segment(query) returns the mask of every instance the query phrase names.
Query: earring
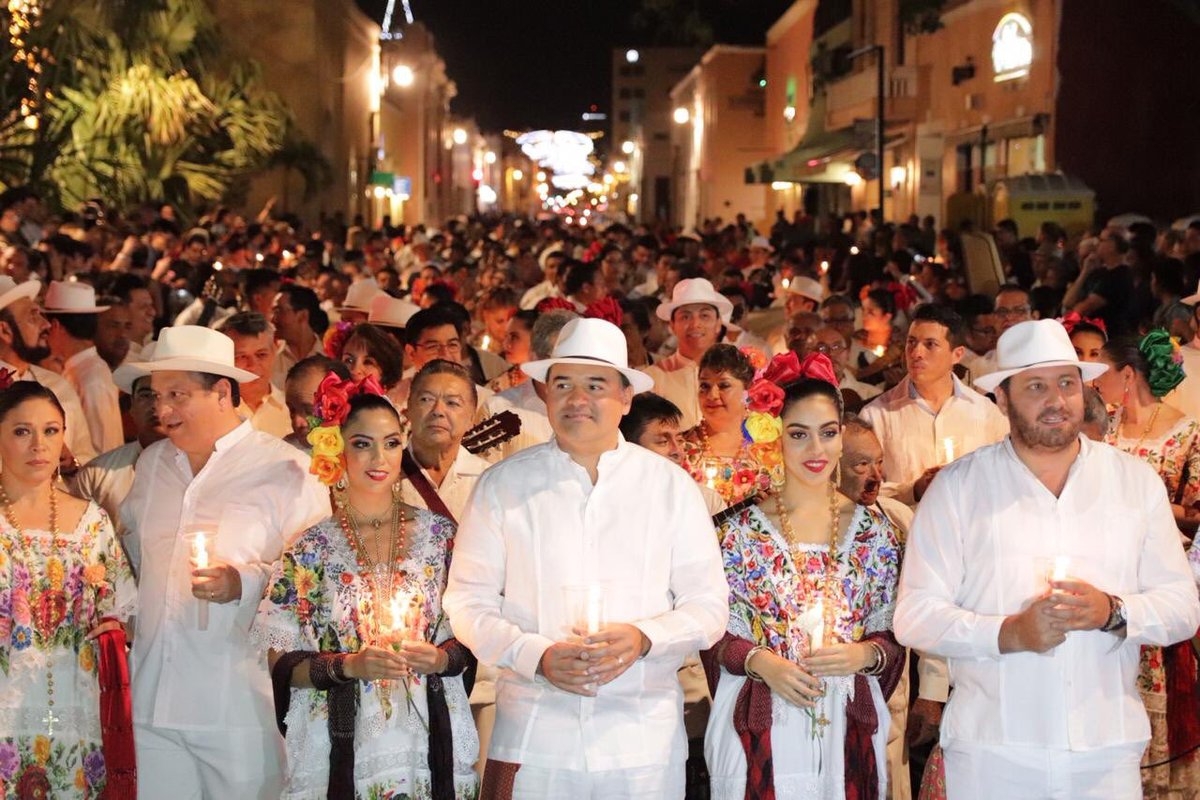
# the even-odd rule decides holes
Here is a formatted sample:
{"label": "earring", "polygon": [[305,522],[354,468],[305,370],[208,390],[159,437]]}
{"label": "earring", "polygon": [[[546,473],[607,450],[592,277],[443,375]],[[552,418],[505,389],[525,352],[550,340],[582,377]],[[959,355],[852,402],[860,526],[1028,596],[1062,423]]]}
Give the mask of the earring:
{"label": "earring", "polygon": [[399,479],[392,484],[392,490],[393,498],[397,500],[399,499],[402,491],[402,483]]}
{"label": "earring", "polygon": [[334,488],[340,492],[345,492],[348,488],[348,483],[347,479],[345,475],[342,475],[337,481],[334,485]]}
{"label": "earring", "polygon": [[840,461],[836,464],[834,472],[832,474],[832,480],[835,487],[840,486],[841,480],[841,466]]}

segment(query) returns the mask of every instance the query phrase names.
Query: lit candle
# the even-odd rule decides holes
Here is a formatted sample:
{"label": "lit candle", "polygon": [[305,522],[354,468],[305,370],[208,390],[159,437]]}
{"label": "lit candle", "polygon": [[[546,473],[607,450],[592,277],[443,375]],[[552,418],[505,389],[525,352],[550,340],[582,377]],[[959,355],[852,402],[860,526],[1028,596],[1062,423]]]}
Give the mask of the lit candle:
{"label": "lit candle", "polygon": [[823,597],[818,597],[811,610],[812,616],[810,620],[809,635],[810,641],[810,651],[814,651],[820,649],[824,646],[825,628],[825,624],[823,602]]}
{"label": "lit candle", "polygon": [[589,636],[598,633],[603,625],[603,595],[599,587],[593,586],[589,588],[586,606],[586,631]]}
{"label": "lit candle", "polygon": [[943,447],[945,459],[945,463],[951,463],[955,458],[955,442],[953,437],[945,437],[943,440]]}
{"label": "lit candle", "polygon": [[1059,555],[1054,558],[1054,563],[1052,573],[1052,581],[1062,581],[1067,579],[1068,573],[1070,566],[1070,557]]}
{"label": "lit candle", "polygon": [[830,265],[828,261],[822,261],[820,264],[820,269],[823,274],[827,273]]}
{"label": "lit candle", "polygon": [[783,289],[788,289],[790,285],[790,278],[784,277],[781,282]]}
{"label": "lit candle", "polygon": [[883,357],[886,352],[886,346],[882,345],[878,345],[871,349],[877,358]]}
{"label": "lit candle", "polygon": [[483,350],[489,350],[491,343],[491,337],[485,333],[480,340],[480,348]]}
{"label": "lit candle", "polygon": [[416,596],[403,591],[397,591],[390,601],[391,622],[394,633],[402,640],[417,638],[417,617],[416,608],[418,604]]}
{"label": "lit candle", "polygon": [[851,255],[855,255],[859,254],[860,250],[857,246],[851,246],[849,251]]}
{"label": "lit candle", "polygon": [[205,536],[203,532],[196,533],[194,544],[194,559],[198,569],[207,569],[209,562]]}
{"label": "lit candle", "polygon": [[705,468],[706,484],[708,488],[715,489],[715,480],[718,473],[717,466],[710,465]]}
{"label": "lit candle", "polygon": [[[196,532],[192,541],[192,554],[196,569],[207,569],[209,565],[209,556],[205,534],[201,532]],[[197,613],[197,628],[201,631],[207,631],[209,624],[209,600],[199,599]]]}

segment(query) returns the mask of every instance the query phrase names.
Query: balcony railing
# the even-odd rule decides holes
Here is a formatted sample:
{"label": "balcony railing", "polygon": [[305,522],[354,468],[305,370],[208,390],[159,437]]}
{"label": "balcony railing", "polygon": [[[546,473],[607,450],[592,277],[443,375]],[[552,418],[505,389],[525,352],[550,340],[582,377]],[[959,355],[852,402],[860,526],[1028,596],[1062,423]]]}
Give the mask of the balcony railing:
{"label": "balcony railing", "polygon": [[[830,84],[828,88],[826,111],[826,130],[836,130],[853,124],[856,119],[874,118],[876,106],[876,72],[871,64],[862,69]],[[906,65],[892,68],[885,74],[886,116],[889,122],[913,119],[928,100],[928,68]]]}

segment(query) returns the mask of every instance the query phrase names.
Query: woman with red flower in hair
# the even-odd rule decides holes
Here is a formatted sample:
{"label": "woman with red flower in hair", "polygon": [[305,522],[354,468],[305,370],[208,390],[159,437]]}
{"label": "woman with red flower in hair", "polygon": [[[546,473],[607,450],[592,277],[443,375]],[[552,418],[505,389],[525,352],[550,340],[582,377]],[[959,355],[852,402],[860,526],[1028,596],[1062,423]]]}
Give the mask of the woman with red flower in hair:
{"label": "woman with red flower in hair", "polygon": [[842,401],[830,360],[823,354],[809,355],[802,363],[791,353],[777,356],[751,388],[753,410],[747,423],[756,442],[775,446],[781,462],[774,493],[717,515],[718,531],[730,594],[730,619],[726,634],[713,649],[702,654],[713,699],[704,745],[713,796],[716,800],[768,800],[803,797],[879,800],[887,796],[886,742],[890,722],[886,701],[904,668],[904,652],[890,633],[901,559],[898,531],[885,516],[840,494],[835,473],[842,450]]}
{"label": "woman with red flower in hair", "polygon": [[462,677],[471,655],[455,638],[440,604],[457,526],[444,516],[405,503],[400,492],[404,443],[400,416],[375,380],[343,381],[330,372],[316,394],[308,441],[312,446],[311,472],[332,489],[334,514],[303,532],[275,567],[251,635],[268,649],[278,722],[289,753],[284,799],[406,797],[428,800],[465,800],[476,796],[477,782],[473,768],[479,746]]}
{"label": "woman with red flower in hair", "polygon": [[[109,728],[123,727],[120,718],[107,718],[102,732],[102,706],[106,701],[110,639],[118,635],[121,660],[125,654],[122,622],[133,612],[137,596],[132,576],[108,516],[96,504],[74,498],[55,484],[65,431],[63,408],[52,392],[33,381],[19,381],[7,387],[7,373],[0,372],[0,489],[0,796],[19,798],[97,798],[107,785],[111,797],[130,797],[134,791],[132,719],[124,719],[124,739],[110,738]],[[128,712],[128,695],[119,704]]]}

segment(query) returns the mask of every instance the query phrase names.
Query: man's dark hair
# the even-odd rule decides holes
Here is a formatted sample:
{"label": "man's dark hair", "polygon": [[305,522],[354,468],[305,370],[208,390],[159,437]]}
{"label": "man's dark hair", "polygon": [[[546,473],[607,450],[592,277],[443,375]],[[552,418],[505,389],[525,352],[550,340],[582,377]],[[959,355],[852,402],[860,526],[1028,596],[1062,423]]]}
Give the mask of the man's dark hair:
{"label": "man's dark hair", "polygon": [[636,443],[644,433],[647,426],[654,422],[672,422],[678,424],[682,421],[682,412],[672,401],[652,392],[643,392],[634,396],[629,410],[622,418],[619,425],[620,432],[627,441]]}
{"label": "man's dark hair", "polygon": [[460,379],[466,383],[469,388],[469,396],[473,408],[478,402],[478,396],[475,383],[469,371],[462,364],[439,358],[430,361],[420,368],[413,377],[410,386],[410,398],[416,396],[419,386],[427,379],[435,375],[450,375]]}
{"label": "man's dark hair", "polygon": [[432,306],[444,305],[455,302],[455,288],[443,282],[439,281],[432,283],[425,287],[423,295],[423,299],[432,299]]}
{"label": "man's dark hair", "polygon": [[342,362],[320,354],[315,354],[306,357],[297,362],[288,370],[285,380],[290,381],[299,379],[310,371],[318,371],[323,375],[333,372],[341,380],[351,380],[352,376],[347,366]]}
{"label": "man's dark hair", "polygon": [[965,345],[966,325],[962,317],[950,308],[939,304],[928,303],[920,306],[911,314],[911,325],[920,322],[931,322],[939,324],[947,329],[947,340],[952,348]]}
{"label": "man's dark hair", "polygon": [[44,315],[49,319],[58,322],[73,339],[91,341],[95,339],[98,323],[99,314],[91,313],[58,313],[48,312]]}
{"label": "man's dark hair", "polygon": [[279,273],[271,269],[261,267],[243,270],[239,275],[239,290],[242,296],[247,299],[272,285],[281,281]]}
{"label": "man's dark hair", "polygon": [[460,318],[448,305],[448,304],[429,307],[414,314],[409,320],[405,328],[405,338],[406,344],[415,346],[425,331],[434,328],[449,325],[454,327],[461,335]]}
{"label": "man's dark hair", "polygon": [[240,404],[241,400],[239,383],[234,379],[227,376],[218,375],[214,373],[199,372],[194,373],[199,383],[207,390],[212,390],[217,382],[223,380],[228,381],[231,388],[231,403],[235,408]]}
{"label": "man's dark hair", "polygon": [[598,280],[599,265],[598,261],[586,263],[572,259],[565,262],[566,274],[564,281],[564,290],[569,297],[576,294],[587,284],[595,284]]}
{"label": "man's dark hair", "polygon": [[266,317],[262,313],[251,311],[245,311],[236,313],[224,319],[216,326],[216,330],[223,333],[249,337],[257,336],[269,330],[270,325]]}
{"label": "man's dark hair", "polygon": [[287,297],[290,307],[297,312],[307,312],[309,326],[318,337],[323,336],[329,325],[328,315],[320,307],[320,302],[316,294],[312,289],[296,284],[285,284],[280,287],[279,293]]}

